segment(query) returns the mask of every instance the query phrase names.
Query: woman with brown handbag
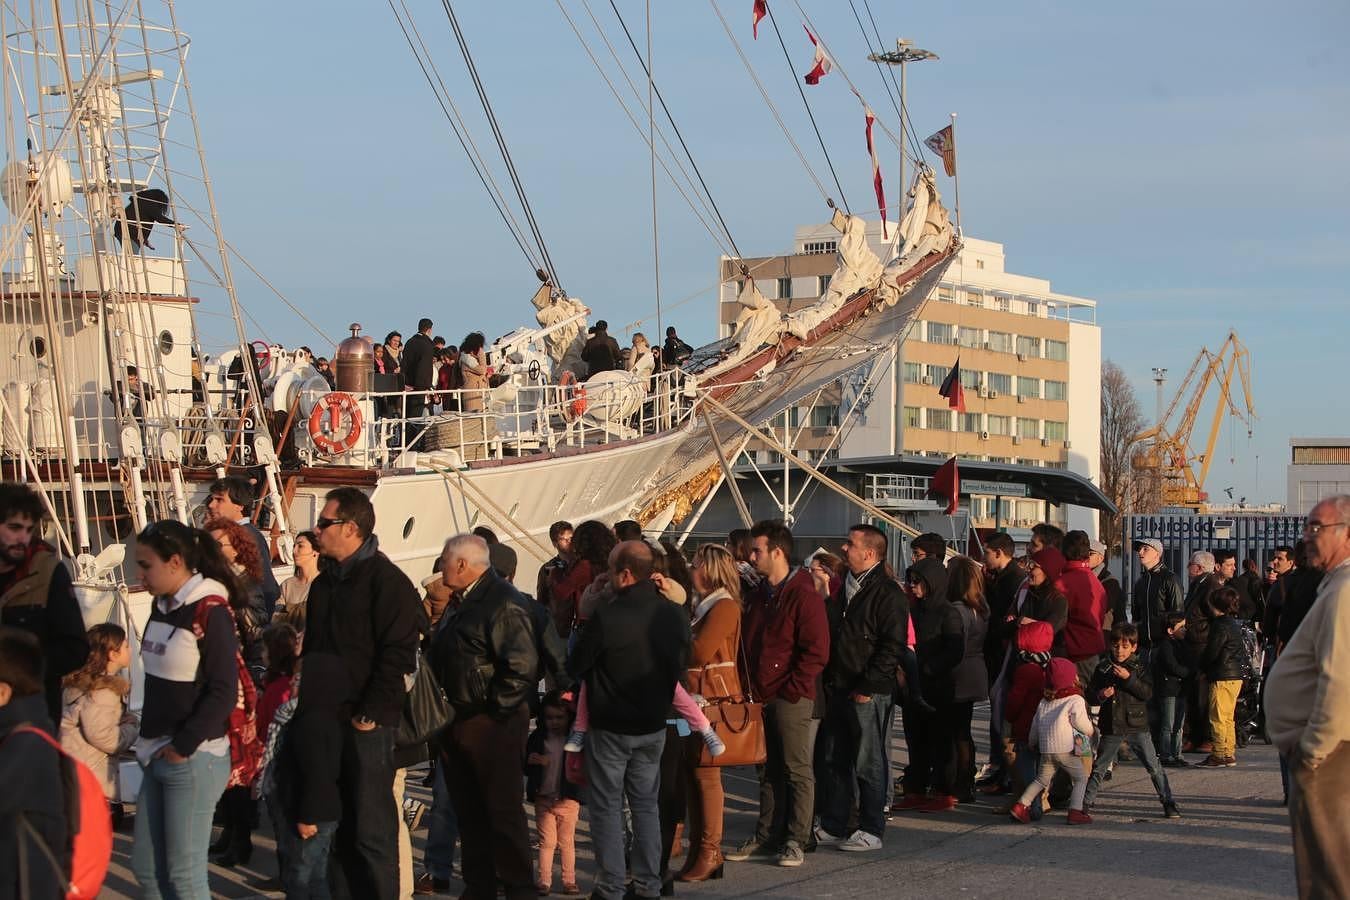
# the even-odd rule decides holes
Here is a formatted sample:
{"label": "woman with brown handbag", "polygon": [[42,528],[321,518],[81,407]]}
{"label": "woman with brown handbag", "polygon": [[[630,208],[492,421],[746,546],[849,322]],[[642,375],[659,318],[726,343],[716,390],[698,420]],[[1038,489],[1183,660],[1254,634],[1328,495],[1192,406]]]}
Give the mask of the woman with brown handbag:
{"label": "woman with brown handbag", "polygon": [[[740,596],[740,579],[735,560],[727,549],[719,545],[703,545],[693,556],[692,579],[698,601],[695,607],[692,628],[693,639],[688,673],[690,692],[710,702],[743,698],[743,690],[738,676],[742,610]],[[689,792],[687,831],[690,836],[690,849],[686,864],[678,876],[679,881],[694,882],[721,877],[723,861],[720,845],[723,832],[724,792],[720,767],[698,765],[703,741],[698,738],[689,738],[697,743],[687,756],[688,776],[685,781]]]}

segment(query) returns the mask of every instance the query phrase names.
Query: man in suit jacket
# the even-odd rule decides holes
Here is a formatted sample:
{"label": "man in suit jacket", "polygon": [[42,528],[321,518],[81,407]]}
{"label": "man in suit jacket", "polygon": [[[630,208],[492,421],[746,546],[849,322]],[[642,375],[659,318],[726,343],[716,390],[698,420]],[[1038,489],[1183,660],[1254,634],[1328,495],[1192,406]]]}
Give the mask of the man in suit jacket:
{"label": "man in suit jacket", "polygon": [[405,388],[409,393],[404,399],[407,418],[422,417],[425,409],[427,393],[433,386],[432,381],[435,350],[431,337],[433,322],[428,318],[421,318],[418,324],[418,333],[412,336],[403,347],[401,371]]}

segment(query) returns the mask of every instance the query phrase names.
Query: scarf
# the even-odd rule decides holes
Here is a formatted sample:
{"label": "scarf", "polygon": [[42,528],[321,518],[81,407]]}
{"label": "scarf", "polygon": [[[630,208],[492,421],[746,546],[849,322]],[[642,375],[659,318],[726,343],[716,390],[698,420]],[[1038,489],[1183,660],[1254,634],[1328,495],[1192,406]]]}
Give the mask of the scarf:
{"label": "scarf", "polygon": [[850,602],[861,588],[863,583],[879,563],[877,563],[859,576],[855,576],[851,570],[846,573],[844,584],[844,594],[846,602]]}

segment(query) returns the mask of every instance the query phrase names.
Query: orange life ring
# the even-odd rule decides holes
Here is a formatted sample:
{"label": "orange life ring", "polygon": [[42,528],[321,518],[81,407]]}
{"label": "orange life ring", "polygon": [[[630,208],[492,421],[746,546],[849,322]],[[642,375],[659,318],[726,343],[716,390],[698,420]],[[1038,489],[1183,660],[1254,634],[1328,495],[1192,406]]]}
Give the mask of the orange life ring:
{"label": "orange life ring", "polygon": [[[340,454],[351,450],[360,439],[363,429],[363,421],[359,405],[354,397],[348,393],[336,391],[325,394],[315,405],[309,417],[308,428],[311,439],[318,449],[329,454]],[[344,414],[347,421],[346,433],[340,433],[343,423]]]}
{"label": "orange life ring", "polygon": [[587,408],[587,394],[584,385],[579,384],[576,375],[570,370],[565,370],[559,380],[559,385],[562,389],[563,399],[563,418],[569,422],[575,421],[583,415]]}

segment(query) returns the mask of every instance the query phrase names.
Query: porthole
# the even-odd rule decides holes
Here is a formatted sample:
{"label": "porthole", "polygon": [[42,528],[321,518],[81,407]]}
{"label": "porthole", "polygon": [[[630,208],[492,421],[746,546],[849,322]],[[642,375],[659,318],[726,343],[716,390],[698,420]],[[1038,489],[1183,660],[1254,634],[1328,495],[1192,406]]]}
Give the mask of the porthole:
{"label": "porthole", "polygon": [[413,530],[415,523],[415,517],[409,517],[405,523],[402,532],[402,536],[405,541],[409,538]]}
{"label": "porthole", "polygon": [[172,333],[166,329],[160,332],[158,339],[158,348],[161,355],[167,355],[171,353],[175,344]]}
{"label": "porthole", "polygon": [[36,359],[40,360],[45,358],[47,354],[47,345],[44,337],[38,336],[34,336],[30,343],[30,353]]}

